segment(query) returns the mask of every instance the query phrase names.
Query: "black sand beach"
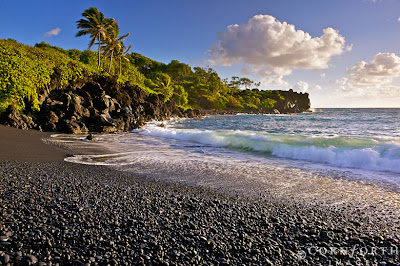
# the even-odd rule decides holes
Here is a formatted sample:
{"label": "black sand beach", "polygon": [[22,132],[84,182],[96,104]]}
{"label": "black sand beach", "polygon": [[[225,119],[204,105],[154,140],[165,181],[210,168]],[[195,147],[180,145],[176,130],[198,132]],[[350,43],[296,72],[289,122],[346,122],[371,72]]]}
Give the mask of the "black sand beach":
{"label": "black sand beach", "polygon": [[46,133],[33,130],[22,130],[6,126],[0,125],[0,161],[9,160],[7,161],[34,162],[50,162],[63,161],[63,159],[68,153],[65,151],[44,143],[43,139],[49,138],[52,133]]}
{"label": "black sand beach", "polygon": [[5,265],[27,265],[31,264],[46,265],[194,265],[400,265],[398,228],[388,223],[364,220],[352,212],[339,212],[320,207],[307,207],[290,203],[265,202],[238,195],[230,195],[209,189],[167,183],[116,171],[107,167],[82,165],[63,162],[62,158],[68,153],[42,143],[41,138],[50,136],[44,133],[0,127],[1,144],[0,151],[0,262]]}

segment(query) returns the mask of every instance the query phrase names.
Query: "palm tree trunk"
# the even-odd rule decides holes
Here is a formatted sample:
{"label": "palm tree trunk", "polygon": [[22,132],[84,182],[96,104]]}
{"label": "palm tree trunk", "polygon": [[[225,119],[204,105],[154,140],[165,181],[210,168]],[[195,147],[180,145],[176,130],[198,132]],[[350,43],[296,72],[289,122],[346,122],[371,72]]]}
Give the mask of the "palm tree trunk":
{"label": "palm tree trunk", "polygon": [[121,59],[120,57],[119,64],[119,76],[121,76],[121,71],[122,73],[121,68]]}
{"label": "palm tree trunk", "polygon": [[98,40],[99,44],[98,49],[98,70],[100,67],[100,47],[101,49],[100,44],[101,40],[101,36],[99,34]]}
{"label": "palm tree trunk", "polygon": [[111,57],[109,69],[109,73],[111,74],[112,61],[113,57],[113,50],[111,53]]}

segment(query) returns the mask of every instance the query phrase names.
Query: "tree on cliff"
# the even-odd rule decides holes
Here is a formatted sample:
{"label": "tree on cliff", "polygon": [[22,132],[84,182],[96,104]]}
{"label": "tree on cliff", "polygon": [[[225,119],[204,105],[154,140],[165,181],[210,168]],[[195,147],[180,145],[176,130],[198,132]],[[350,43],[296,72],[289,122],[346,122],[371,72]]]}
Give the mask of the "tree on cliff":
{"label": "tree on cliff", "polygon": [[152,79],[154,86],[151,88],[157,92],[159,92],[164,95],[166,96],[165,100],[169,100],[172,97],[173,93],[173,89],[171,85],[171,79],[169,75],[165,73],[161,72],[156,72],[152,75]]}
{"label": "tree on cliff", "polygon": [[118,59],[121,59],[128,52],[130,48],[127,49],[127,51],[124,51],[124,45],[123,41],[130,35],[130,33],[124,34],[126,35],[119,36],[120,32],[120,28],[117,22],[113,19],[107,19],[106,39],[105,37],[102,42],[104,51],[110,58],[109,72],[111,72],[112,65],[112,61],[114,56],[121,57]]}
{"label": "tree on cliff", "polygon": [[97,8],[93,7],[90,7],[83,12],[81,15],[87,19],[81,19],[77,21],[77,28],[81,30],[75,36],[78,37],[86,35],[90,35],[91,41],[88,48],[90,48],[94,45],[97,39],[98,45],[98,68],[100,68],[100,53],[102,38],[105,39],[106,35],[107,20],[102,12],[99,12]]}
{"label": "tree on cliff", "polygon": [[116,54],[115,56],[118,60],[119,58],[119,76],[123,75],[122,74],[122,59],[129,62],[129,60],[126,56],[130,50],[132,46],[130,44],[129,47],[126,47],[123,41],[121,39],[119,49]]}

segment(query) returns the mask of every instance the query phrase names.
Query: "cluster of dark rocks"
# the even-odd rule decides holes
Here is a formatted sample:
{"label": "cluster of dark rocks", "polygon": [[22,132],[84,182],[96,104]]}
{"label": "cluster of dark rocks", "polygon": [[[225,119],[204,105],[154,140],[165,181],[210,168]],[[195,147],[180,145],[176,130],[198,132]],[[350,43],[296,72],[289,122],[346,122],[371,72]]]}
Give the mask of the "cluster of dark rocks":
{"label": "cluster of dark rocks", "polygon": [[[147,122],[154,120],[158,121],[167,120],[173,117],[197,118],[206,115],[225,114],[236,114],[240,111],[230,110],[185,110],[176,106],[173,100],[166,101],[164,96],[160,94],[153,94],[147,95],[140,87],[132,85],[128,82],[124,84],[119,83],[116,76],[85,75],[80,79],[65,84],[61,82],[61,70],[55,69],[50,84],[43,88],[38,89],[40,112],[33,112],[29,101],[25,102],[25,113],[31,115],[20,114],[15,107],[9,106],[6,111],[0,114],[0,124],[23,129],[40,129],[46,131],[52,131],[76,134],[90,132],[103,132],[107,133],[124,132],[141,127]],[[293,90],[279,92],[285,99],[277,101],[276,106],[268,113],[297,113],[307,111],[310,107],[310,101],[307,94],[293,92]],[[249,113],[258,113],[261,111],[253,109],[243,111]]]}
{"label": "cluster of dark rocks", "polygon": [[9,265],[200,265],[399,265],[399,236],[389,228],[376,224],[367,224],[353,216],[315,207],[298,206],[286,203],[274,203],[251,199],[238,195],[230,195],[202,188],[179,185],[134,176],[103,167],[64,163],[32,163],[0,162],[0,264]]}
{"label": "cluster of dark rocks", "polygon": [[12,105],[10,105],[6,110],[4,113],[0,114],[0,124],[25,130],[32,129],[39,129],[37,124],[34,121],[31,116],[29,116],[22,114]]}
{"label": "cluster of dark rocks", "polygon": [[307,111],[310,109],[311,105],[308,93],[299,93],[295,92],[291,89],[287,90],[289,91],[280,91],[281,96],[283,96],[285,100],[281,101],[276,101],[278,102],[274,105],[274,109],[273,112],[276,113],[299,113]]}
{"label": "cluster of dark rocks", "polygon": [[[103,132],[107,133],[124,132],[140,127],[149,121],[155,120],[160,121],[169,119],[173,116],[193,118],[203,116],[199,110],[184,110],[176,106],[172,100],[166,101],[164,96],[160,94],[147,95],[141,88],[128,84],[122,84],[117,81],[117,77],[101,77],[96,75],[62,86],[56,71],[49,86],[40,90],[39,94],[40,112],[36,113],[32,117],[19,113],[15,107],[11,106],[0,116],[0,123],[5,125],[23,129],[41,129],[45,131],[53,131],[77,134],[89,132]],[[29,102],[27,108],[29,112]]]}

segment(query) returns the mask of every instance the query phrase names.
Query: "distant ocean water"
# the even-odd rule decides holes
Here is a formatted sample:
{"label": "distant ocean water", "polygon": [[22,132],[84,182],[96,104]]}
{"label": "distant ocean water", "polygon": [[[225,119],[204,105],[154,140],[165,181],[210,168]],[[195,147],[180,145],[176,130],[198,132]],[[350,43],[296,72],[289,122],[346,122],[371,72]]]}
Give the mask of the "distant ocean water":
{"label": "distant ocean water", "polygon": [[109,155],[85,155],[68,158],[69,161],[92,164],[102,164],[115,166],[127,171],[139,172],[157,178],[217,187],[230,185],[229,176],[235,176],[234,184],[239,184],[243,179],[247,182],[266,182],[277,176],[281,177],[280,186],[289,186],[284,182],[285,176],[297,176],[300,183],[315,177],[326,177],[336,179],[365,181],[384,186],[396,191],[400,191],[400,109],[316,109],[308,113],[272,115],[251,115],[243,114],[231,116],[212,116],[201,119],[177,119],[164,122],[165,127],[160,127],[160,122],[154,122],[130,133],[113,135],[102,135],[98,137],[100,143],[112,151]]}

